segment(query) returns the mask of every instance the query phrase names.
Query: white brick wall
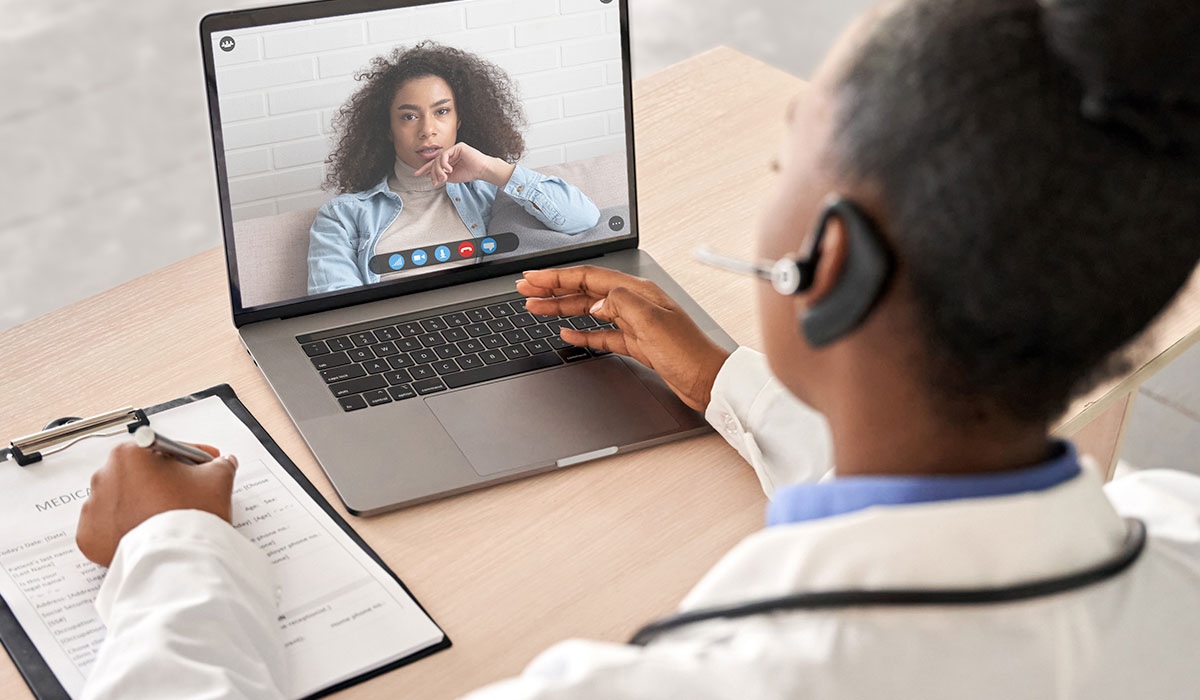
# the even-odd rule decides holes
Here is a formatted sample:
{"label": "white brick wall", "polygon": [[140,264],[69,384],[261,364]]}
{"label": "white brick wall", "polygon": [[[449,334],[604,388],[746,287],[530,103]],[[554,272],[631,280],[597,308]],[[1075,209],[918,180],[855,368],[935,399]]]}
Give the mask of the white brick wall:
{"label": "white brick wall", "polygon": [[527,152],[522,164],[538,167],[624,150],[618,3],[598,0],[470,0],[459,3],[378,12],[256,29],[225,32],[213,37],[214,44],[223,36],[233,36],[237,45],[231,53],[214,48],[232,205],[235,221],[319,205],[331,195],[320,190],[325,160],[331,149],[330,118],[358,85],[352,76],[374,57],[427,38],[477,53],[507,71],[517,85],[530,124],[526,134]]}

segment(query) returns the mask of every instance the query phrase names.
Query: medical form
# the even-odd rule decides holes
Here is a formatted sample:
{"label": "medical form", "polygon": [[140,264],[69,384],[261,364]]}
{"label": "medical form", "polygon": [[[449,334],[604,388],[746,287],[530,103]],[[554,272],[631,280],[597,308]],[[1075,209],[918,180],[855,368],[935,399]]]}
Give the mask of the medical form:
{"label": "medical form", "polygon": [[[275,578],[278,618],[289,664],[291,697],[301,698],[445,642],[444,634],[386,568],[374,560],[285,469],[219,396],[210,396],[151,415],[152,426],[182,440],[216,445],[240,459],[233,494],[233,526],[267,555]],[[86,499],[91,474],[106,461],[109,450],[128,434],[86,439],[25,468],[10,460],[0,463],[0,494],[4,495],[0,518],[0,595],[70,697],[79,697],[106,632],[93,604],[106,570],[88,561],[75,546],[75,532],[81,506]]]}

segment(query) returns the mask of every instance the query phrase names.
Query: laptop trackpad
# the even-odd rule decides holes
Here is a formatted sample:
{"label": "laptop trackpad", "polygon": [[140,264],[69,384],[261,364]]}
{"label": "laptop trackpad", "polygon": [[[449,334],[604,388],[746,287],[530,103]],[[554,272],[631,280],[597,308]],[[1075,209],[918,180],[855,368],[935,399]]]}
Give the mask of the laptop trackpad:
{"label": "laptop trackpad", "polygon": [[546,465],[559,459],[609,447],[627,445],[675,430],[679,424],[619,358],[612,357],[427,398],[424,400],[481,477],[526,466]]}

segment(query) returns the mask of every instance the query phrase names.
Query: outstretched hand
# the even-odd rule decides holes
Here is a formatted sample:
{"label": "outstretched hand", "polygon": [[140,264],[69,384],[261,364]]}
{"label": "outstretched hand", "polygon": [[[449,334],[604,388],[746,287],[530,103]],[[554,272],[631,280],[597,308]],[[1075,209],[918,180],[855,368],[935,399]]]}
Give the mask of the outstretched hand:
{"label": "outstretched hand", "polygon": [[525,272],[516,289],[526,297],[526,308],[530,313],[542,315],[590,315],[618,326],[615,330],[580,331],[564,326],[560,331],[561,339],[573,345],[611,351],[631,357],[657,372],[667,385],[691,408],[702,411],[707,407],[716,375],[730,354],[710,339],[673,299],[651,281],[601,267],[577,266]]}

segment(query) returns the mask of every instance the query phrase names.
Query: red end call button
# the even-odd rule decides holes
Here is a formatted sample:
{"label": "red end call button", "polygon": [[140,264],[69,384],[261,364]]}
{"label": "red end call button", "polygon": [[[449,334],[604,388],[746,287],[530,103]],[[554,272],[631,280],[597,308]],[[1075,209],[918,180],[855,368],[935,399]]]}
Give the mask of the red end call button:
{"label": "red end call button", "polygon": [[472,256],[475,250],[474,246],[472,242],[462,242],[458,247],[458,252],[461,257],[468,257]]}

